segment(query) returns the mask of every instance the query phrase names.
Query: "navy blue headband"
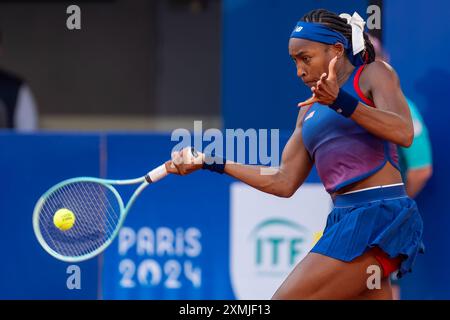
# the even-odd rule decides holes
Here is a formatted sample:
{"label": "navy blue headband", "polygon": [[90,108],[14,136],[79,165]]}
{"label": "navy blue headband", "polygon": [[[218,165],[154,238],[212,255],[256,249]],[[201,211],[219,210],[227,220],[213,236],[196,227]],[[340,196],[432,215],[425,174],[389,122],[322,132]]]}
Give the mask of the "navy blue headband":
{"label": "navy blue headband", "polygon": [[347,38],[342,34],[322,24],[318,23],[314,23],[299,21],[291,34],[291,38],[295,38],[304,39],[316,42],[332,45],[338,42],[342,44],[346,51],[347,56],[352,64],[358,66],[365,64],[360,54],[353,55],[352,47]]}

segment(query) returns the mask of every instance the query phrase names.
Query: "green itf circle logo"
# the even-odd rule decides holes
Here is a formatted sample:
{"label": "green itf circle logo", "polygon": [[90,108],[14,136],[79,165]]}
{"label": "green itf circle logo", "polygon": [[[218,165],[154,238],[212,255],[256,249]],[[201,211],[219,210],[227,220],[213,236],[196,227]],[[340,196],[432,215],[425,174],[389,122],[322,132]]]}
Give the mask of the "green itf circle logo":
{"label": "green itf circle logo", "polygon": [[298,262],[300,257],[306,250],[308,236],[309,232],[307,228],[295,222],[285,219],[274,218],[262,221],[252,230],[249,236],[249,241],[252,241],[254,245],[254,266],[261,274],[278,276],[280,272],[285,272],[289,270]]}

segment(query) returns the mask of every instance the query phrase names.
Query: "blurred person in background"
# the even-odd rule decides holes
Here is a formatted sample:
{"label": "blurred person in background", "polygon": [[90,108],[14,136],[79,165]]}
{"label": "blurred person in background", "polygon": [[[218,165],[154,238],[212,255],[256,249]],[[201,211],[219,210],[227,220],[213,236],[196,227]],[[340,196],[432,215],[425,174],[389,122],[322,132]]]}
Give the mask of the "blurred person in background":
{"label": "blurred person in background", "polygon": [[[402,171],[402,176],[404,180],[408,195],[412,198],[416,197],[424,187],[426,183],[430,178],[432,174],[432,161],[431,146],[427,128],[415,104],[410,99],[406,97],[407,102],[410,109],[414,127],[414,137],[412,145],[409,148],[399,147],[399,160]],[[369,36],[376,51],[376,59],[389,63],[389,56],[382,46],[381,42],[377,37]]]}
{"label": "blurred person in background", "polygon": [[[431,146],[427,128],[415,104],[411,100],[406,97],[406,100],[410,109],[414,128],[414,138],[411,146],[407,148],[398,146],[399,162],[402,177],[405,183],[406,190],[410,198],[415,198],[425,186],[432,174],[432,159]],[[376,55],[376,60],[384,61],[390,63],[389,55],[383,47],[379,38],[375,36],[371,35],[369,37],[374,47]],[[393,298],[399,301],[400,297],[400,285],[394,274],[391,278],[392,282]]]}
{"label": "blurred person in background", "polygon": [[[36,102],[28,85],[25,80],[20,77],[2,69],[0,69],[0,129],[14,129],[18,131],[32,131],[37,129],[38,125],[38,116]],[[0,58],[2,53],[3,39],[2,33],[0,29]]]}

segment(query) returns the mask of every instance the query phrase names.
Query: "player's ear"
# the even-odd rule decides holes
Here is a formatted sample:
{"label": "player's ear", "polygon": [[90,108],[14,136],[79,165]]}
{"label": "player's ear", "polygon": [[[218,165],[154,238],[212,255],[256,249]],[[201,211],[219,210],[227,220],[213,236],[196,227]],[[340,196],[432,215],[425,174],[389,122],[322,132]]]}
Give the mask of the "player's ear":
{"label": "player's ear", "polygon": [[338,59],[342,57],[343,56],[345,52],[345,48],[344,48],[343,44],[342,44],[338,42],[331,46],[335,57],[336,55],[338,58]]}

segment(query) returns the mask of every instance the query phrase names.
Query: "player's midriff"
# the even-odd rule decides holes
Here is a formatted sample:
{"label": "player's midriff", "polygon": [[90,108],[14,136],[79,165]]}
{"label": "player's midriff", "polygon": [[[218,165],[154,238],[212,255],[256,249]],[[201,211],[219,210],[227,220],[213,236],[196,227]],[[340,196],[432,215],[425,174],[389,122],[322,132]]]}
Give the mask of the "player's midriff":
{"label": "player's midriff", "polygon": [[400,172],[388,162],[387,162],[383,168],[367,178],[347,186],[331,194],[332,197],[336,196],[336,195],[345,193],[347,192],[359,190],[372,187],[384,185],[389,185],[393,184],[402,183],[402,180]]}

